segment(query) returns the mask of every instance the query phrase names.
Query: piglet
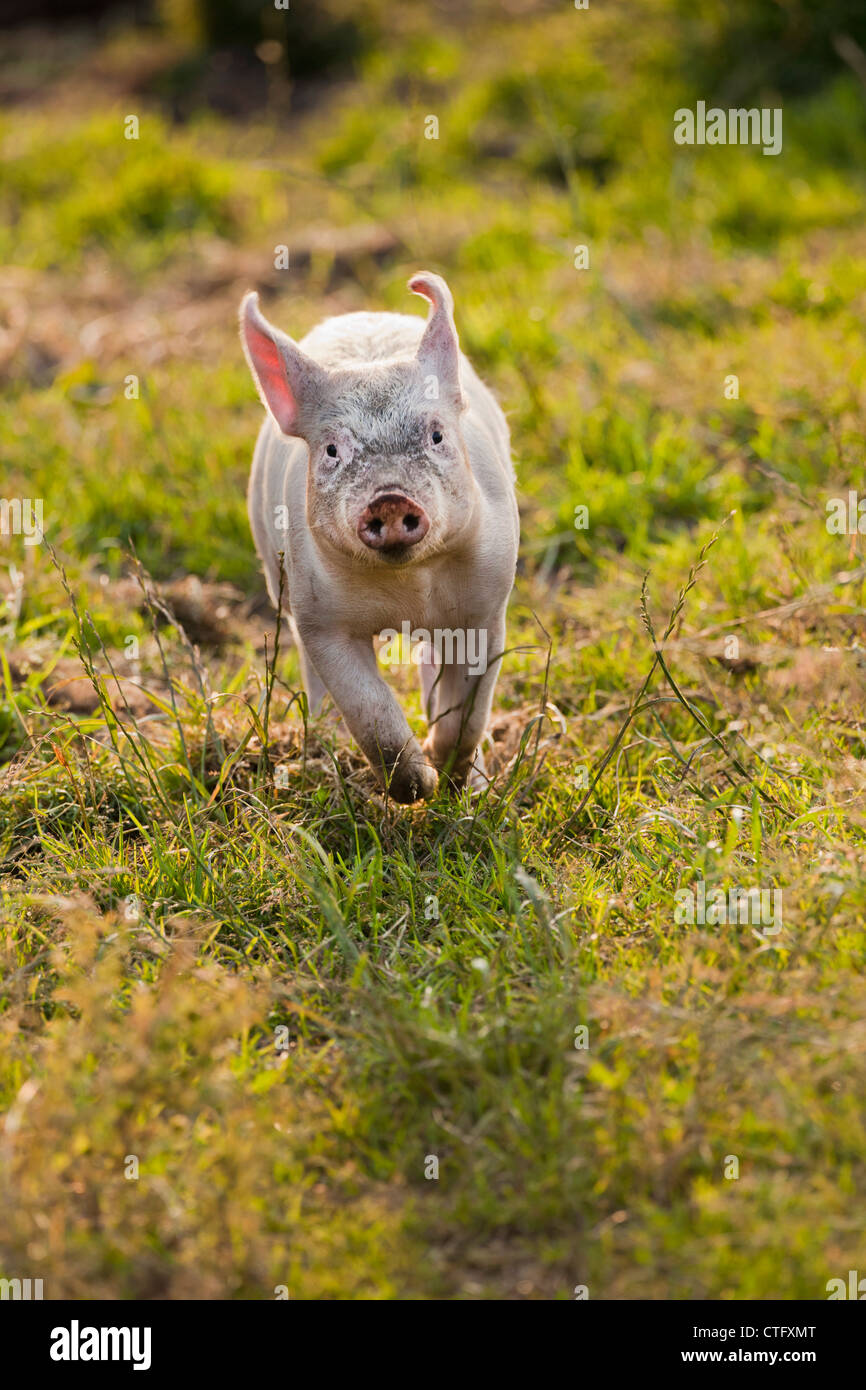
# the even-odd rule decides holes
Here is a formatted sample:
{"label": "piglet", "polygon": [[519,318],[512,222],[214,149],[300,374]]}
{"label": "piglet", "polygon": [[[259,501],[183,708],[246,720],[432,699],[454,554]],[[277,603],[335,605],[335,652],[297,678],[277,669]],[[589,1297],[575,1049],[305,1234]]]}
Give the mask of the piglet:
{"label": "piglet", "polygon": [[[439,275],[423,271],[409,280],[409,289],[430,302],[429,318],[381,312],[359,312],[328,318],[297,343],[263,318],[256,293],[246,294],[241,307],[241,335],[247,359],[267,412],[255,448],[247,500],[252,531],[275,607],[280,593],[280,555],[284,566],[283,603],[299,653],[304,687],[313,714],[328,692],[382,784],[394,800],[407,804],[433,796],[441,775],[454,787],[487,785],[480,747],[505,646],[506,608],[515,573],[519,528],[508,425],[496,401],[459,348],[450,289]],[[416,739],[377,662],[374,640],[386,633],[408,635],[419,670],[429,733],[423,745]]]}

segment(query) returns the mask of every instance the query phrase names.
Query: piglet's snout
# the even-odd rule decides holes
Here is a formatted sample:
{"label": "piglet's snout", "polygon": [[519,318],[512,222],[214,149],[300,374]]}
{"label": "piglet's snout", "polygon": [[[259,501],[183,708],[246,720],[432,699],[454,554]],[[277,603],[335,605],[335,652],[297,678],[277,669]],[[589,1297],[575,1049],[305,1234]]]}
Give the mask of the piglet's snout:
{"label": "piglet's snout", "polygon": [[419,505],[399,492],[388,492],[374,499],[364,510],[359,519],[357,528],[359,537],[366,546],[375,550],[387,550],[410,547],[421,541],[429,529],[429,519],[424,509]]}

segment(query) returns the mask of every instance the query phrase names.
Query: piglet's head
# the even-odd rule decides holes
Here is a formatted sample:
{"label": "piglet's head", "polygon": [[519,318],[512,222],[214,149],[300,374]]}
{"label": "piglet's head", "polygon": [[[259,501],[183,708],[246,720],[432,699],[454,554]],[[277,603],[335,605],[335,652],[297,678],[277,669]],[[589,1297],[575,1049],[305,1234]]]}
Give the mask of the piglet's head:
{"label": "piglet's head", "polygon": [[262,316],[255,293],[246,296],[241,307],[241,332],[247,359],[265,406],[283,434],[303,439],[308,447],[307,520],[318,543],[370,565],[407,565],[453,547],[472,525],[477,505],[477,489],[467,458],[459,420],[465,405],[460,379],[460,356],[450,291],[441,277],[426,271],[411,278],[408,288],[430,301],[431,311],[420,335],[411,318],[355,314],[324,323],[305,340],[306,351]]}

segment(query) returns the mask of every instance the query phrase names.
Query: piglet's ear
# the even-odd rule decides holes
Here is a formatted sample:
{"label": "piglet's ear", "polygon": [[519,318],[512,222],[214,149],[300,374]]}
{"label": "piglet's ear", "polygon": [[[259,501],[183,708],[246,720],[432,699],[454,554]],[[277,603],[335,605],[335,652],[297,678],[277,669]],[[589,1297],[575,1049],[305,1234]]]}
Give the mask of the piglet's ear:
{"label": "piglet's ear", "polygon": [[426,298],[433,307],[418,349],[416,359],[423,373],[436,377],[440,394],[447,396],[459,411],[465,406],[459,384],[459,346],[454,320],[453,297],[444,279],[431,272],[421,272],[408,281],[408,288],[414,293]]}
{"label": "piglet's ear", "polygon": [[267,321],[258,309],[258,295],[252,291],[243,298],[240,313],[241,337],[248,363],[264,404],[283,433],[287,435],[301,435],[305,419],[321,398],[326,372],[310,358],[306,356],[290,338]]}

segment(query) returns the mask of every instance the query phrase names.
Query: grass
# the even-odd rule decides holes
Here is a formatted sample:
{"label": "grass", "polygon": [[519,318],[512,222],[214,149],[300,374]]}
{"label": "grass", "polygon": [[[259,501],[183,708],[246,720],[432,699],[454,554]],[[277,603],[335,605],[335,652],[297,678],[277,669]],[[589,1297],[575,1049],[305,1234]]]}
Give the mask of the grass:
{"label": "grass", "polygon": [[[827,501],[858,487],[864,442],[865,94],[845,64],[789,93],[757,80],[737,101],[784,105],[784,153],[673,146],[673,110],[714,95],[700,32],[670,3],[628,7],[507,18],[480,5],[433,32],[422,8],[406,7],[357,70],[294,116],[198,117],[179,129],[141,89],[95,100],[92,85],[51,85],[0,121],[3,497],[43,498],[47,547],[4,535],[0,651],[0,1093],[7,1120],[0,1141],[0,1272],[44,1279],[46,1298],[574,1298],[814,1298],[866,1259],[856,1197],[865,1182],[863,970],[866,940],[863,544],[826,530]],[[448,275],[463,344],[509,412],[519,479],[523,546],[492,733],[495,790],[404,810],[384,800],[332,713],[308,720],[293,650],[279,647],[246,523],[244,491],[259,412],[233,327],[241,292],[261,288],[271,317],[298,336],[325,314],[370,306],[412,311],[404,281],[422,266]],[[677,892],[703,880],[707,887],[782,889],[782,930],[676,920]],[[408,672],[395,672],[409,711],[421,714]],[[286,243],[292,269],[274,270],[274,247]],[[123,139],[128,112],[140,115],[139,140]],[[111,72],[112,40],[92,60]]]}

